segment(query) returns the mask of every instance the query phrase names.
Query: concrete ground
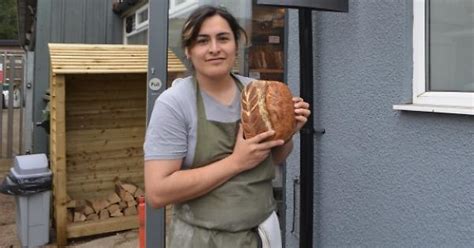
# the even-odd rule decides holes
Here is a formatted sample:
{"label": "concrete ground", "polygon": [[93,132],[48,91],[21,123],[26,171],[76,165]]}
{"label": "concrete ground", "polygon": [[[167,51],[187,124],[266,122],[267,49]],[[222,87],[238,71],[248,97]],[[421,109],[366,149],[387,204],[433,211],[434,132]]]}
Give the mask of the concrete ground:
{"label": "concrete ground", "polygon": [[[93,237],[87,237],[79,239],[70,240],[68,247],[81,248],[88,248],[92,247],[97,248],[106,248],[110,247],[119,248],[134,248],[138,247],[138,230],[132,230]],[[15,198],[11,196],[0,194],[0,248],[20,248],[21,244],[16,235],[16,225]],[[50,248],[55,247],[54,243],[45,246],[45,248]],[[3,180],[3,175],[1,175],[1,180]]]}
{"label": "concrete ground", "polygon": [[[5,194],[0,194],[0,247],[20,247],[20,244],[17,238],[16,233],[16,228],[15,221],[16,217],[15,212],[15,201],[13,196],[3,195]],[[1,179],[3,182],[3,175]]]}

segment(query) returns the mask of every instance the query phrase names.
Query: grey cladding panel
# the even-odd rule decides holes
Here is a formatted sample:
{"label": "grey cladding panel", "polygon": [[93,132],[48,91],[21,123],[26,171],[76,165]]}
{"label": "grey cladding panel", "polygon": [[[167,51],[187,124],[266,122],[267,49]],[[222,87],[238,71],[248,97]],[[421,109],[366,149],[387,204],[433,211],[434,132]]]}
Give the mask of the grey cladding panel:
{"label": "grey cladding panel", "polygon": [[85,3],[85,16],[86,14],[85,23],[85,33],[87,34],[85,37],[85,43],[101,44],[106,43],[106,38],[104,34],[106,33],[106,16],[108,11],[111,12],[111,5],[107,5],[108,1],[87,0]]}
{"label": "grey cladding panel", "polygon": [[111,7],[112,5],[112,0],[108,0],[107,3],[107,7],[108,9],[106,13],[106,43],[108,43],[112,44],[116,43],[120,44],[123,43],[122,30],[122,20],[118,15],[114,14]]}
{"label": "grey cladding panel", "polygon": [[54,1],[54,2],[51,6],[51,38],[50,42],[57,42],[59,43],[64,41],[64,2],[62,1]]}
{"label": "grey cladding panel", "polygon": [[84,22],[85,24],[85,1],[69,0],[64,0],[64,17],[65,15],[64,22],[64,30],[65,36],[64,43],[85,43],[85,37],[84,33],[85,27]]}

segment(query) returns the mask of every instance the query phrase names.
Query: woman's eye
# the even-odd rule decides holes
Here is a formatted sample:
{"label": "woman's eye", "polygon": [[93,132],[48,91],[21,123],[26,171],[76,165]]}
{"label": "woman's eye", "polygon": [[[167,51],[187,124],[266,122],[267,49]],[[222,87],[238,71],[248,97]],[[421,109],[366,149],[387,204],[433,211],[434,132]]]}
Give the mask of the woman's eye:
{"label": "woman's eye", "polygon": [[220,37],[219,40],[224,41],[226,41],[230,39],[227,37]]}
{"label": "woman's eye", "polygon": [[208,40],[206,39],[198,39],[196,42],[199,44],[203,44],[207,43]]}

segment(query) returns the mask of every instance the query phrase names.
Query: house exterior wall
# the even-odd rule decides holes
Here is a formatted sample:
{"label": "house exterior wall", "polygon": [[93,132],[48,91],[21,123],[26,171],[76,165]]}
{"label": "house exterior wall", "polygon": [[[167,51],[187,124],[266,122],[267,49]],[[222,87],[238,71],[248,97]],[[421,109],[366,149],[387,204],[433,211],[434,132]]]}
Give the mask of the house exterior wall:
{"label": "house exterior wall", "polygon": [[[474,247],[473,205],[474,199],[472,192],[474,173],[474,116],[460,115],[393,111],[391,105],[411,102],[413,69],[412,44],[412,1],[408,0],[350,0],[349,13],[313,13],[315,77],[314,108],[315,128],[326,128],[326,133],[320,137],[315,136],[314,241],[314,247]],[[286,188],[287,198],[286,247],[298,247],[298,233],[291,233],[293,218],[293,179],[298,176],[299,166],[298,146],[288,160]],[[288,64],[299,65],[299,57],[293,53],[298,51],[298,20],[297,11],[290,11],[290,31]],[[288,81],[293,90],[298,88],[299,76],[296,65],[289,68]]]}
{"label": "house exterior wall", "polygon": [[[39,122],[43,119],[42,112],[46,105],[43,97],[46,91],[49,87],[49,73],[50,67],[48,43],[79,43],[102,44],[122,44],[122,19],[112,11],[112,0],[83,0],[79,1],[75,0],[41,0],[37,7],[36,37],[34,71],[33,118],[33,122]],[[33,130],[33,145],[32,149],[34,153],[39,153],[48,152],[48,147],[49,141],[46,133],[43,128],[35,126]]]}

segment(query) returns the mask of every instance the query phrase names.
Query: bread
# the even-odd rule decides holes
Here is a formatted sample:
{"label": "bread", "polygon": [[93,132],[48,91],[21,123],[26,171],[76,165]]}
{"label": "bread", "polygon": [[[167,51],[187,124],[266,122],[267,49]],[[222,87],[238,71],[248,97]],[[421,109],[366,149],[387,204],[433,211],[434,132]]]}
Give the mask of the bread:
{"label": "bread", "polygon": [[271,130],[275,130],[275,135],[267,140],[273,140],[282,139],[287,141],[292,137],[296,124],[294,109],[294,104],[292,100],[292,95],[290,89],[283,83],[275,81],[254,80],[245,87],[242,92],[241,103],[241,120],[244,136],[247,139],[256,136],[257,134]]}

